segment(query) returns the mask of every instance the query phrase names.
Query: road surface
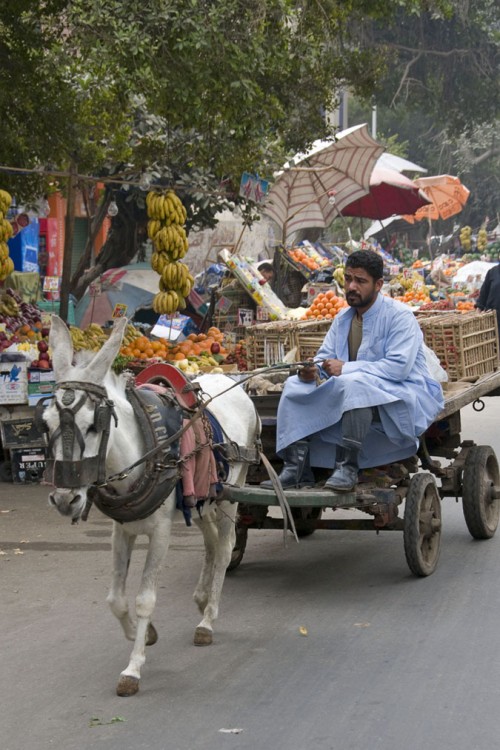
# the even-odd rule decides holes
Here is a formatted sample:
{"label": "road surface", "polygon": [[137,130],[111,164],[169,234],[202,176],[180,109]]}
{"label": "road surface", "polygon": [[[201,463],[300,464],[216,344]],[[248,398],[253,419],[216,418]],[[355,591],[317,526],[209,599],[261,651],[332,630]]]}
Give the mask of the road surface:
{"label": "road surface", "polygon": [[[193,631],[200,618],[191,599],[200,565],[201,535],[178,521],[161,581],[155,621],[160,641],[149,649],[139,695],[126,699],[115,696],[115,683],[131,652],[105,602],[110,572],[110,522],[93,509],[88,522],[74,527],[47,506],[47,490],[39,485],[0,484],[0,623],[2,639],[0,694],[0,747],[4,750],[91,750],[310,750],[489,750],[500,745],[500,659],[498,646],[500,614],[500,534],[489,541],[475,542],[467,532],[460,504],[449,498],[443,502],[444,526],[440,560],[434,575],[424,579],[413,578],[406,565],[401,532],[318,532],[297,544],[291,539],[284,550],[281,531],[252,531],[242,565],[227,578],[213,647],[192,647]],[[492,445],[500,457],[500,399],[490,397],[482,414],[463,409],[463,438]],[[136,588],[146,546],[140,542],[131,569],[132,596]]]}

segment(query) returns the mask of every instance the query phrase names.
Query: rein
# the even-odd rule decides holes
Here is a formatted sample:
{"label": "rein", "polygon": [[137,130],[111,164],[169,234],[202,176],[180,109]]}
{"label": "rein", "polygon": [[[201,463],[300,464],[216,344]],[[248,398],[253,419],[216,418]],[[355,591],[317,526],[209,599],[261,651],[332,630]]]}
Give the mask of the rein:
{"label": "rein", "polygon": [[129,474],[132,470],[146,461],[151,457],[180,438],[192,425],[195,421],[201,417],[203,412],[213,400],[220,396],[224,395],[234,388],[250,380],[258,374],[270,371],[276,371],[289,369],[292,367],[299,366],[304,363],[295,363],[292,365],[275,365],[260,369],[236,382],[220,393],[208,398],[207,400],[199,403],[196,411],[186,424],[174,434],[164,440],[159,442],[156,446],[147,452],[139,459],[121,471],[107,477],[103,483],[104,484],[111,481],[119,481],[127,478]]}

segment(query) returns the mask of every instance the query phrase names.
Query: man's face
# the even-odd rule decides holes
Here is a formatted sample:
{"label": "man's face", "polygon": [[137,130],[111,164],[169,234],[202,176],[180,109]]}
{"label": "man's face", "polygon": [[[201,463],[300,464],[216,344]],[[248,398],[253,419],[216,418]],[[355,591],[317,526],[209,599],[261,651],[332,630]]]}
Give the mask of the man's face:
{"label": "man's face", "polygon": [[345,283],[344,287],[348,304],[362,312],[370,307],[375,300],[383,284],[383,279],[374,280],[372,276],[364,269],[360,268],[346,268],[344,273]]}
{"label": "man's face", "polygon": [[265,279],[268,282],[272,280],[274,276],[274,271],[269,269],[263,269],[262,271],[261,269],[261,274]]}

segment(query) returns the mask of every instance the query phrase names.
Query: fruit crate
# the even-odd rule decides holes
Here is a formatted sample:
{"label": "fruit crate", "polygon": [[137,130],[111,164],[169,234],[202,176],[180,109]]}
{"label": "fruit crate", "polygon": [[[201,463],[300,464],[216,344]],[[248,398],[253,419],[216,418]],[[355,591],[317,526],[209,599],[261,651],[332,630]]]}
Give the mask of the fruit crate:
{"label": "fruit crate", "polygon": [[255,325],[248,329],[246,338],[247,346],[248,369],[252,370],[262,367],[282,362],[284,358],[293,348],[297,348],[295,361],[301,361],[315,355],[323,340],[331,324],[331,320],[323,321],[276,321]]}
{"label": "fruit crate", "polygon": [[483,312],[472,311],[459,314],[454,313],[419,319],[419,324],[423,333],[425,342],[436,354],[450,381],[473,380],[483,375],[498,370],[499,342],[496,311]]}

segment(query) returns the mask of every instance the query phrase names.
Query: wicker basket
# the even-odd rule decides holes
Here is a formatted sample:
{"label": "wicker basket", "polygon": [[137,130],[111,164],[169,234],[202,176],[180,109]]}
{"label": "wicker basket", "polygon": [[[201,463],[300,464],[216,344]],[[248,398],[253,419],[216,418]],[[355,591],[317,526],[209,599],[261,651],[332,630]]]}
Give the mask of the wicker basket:
{"label": "wicker basket", "polygon": [[249,370],[282,362],[286,354],[295,347],[297,348],[296,361],[302,361],[307,358],[315,355],[323,340],[331,324],[331,320],[323,321],[279,321],[254,325],[247,330],[247,357]]}
{"label": "wicker basket", "polygon": [[438,316],[419,319],[419,324],[422,330],[425,342],[437,355],[442,366],[446,370],[450,381],[473,379],[496,370],[498,366],[499,343],[496,311],[484,312],[472,311],[467,313],[457,314],[444,313]]}

